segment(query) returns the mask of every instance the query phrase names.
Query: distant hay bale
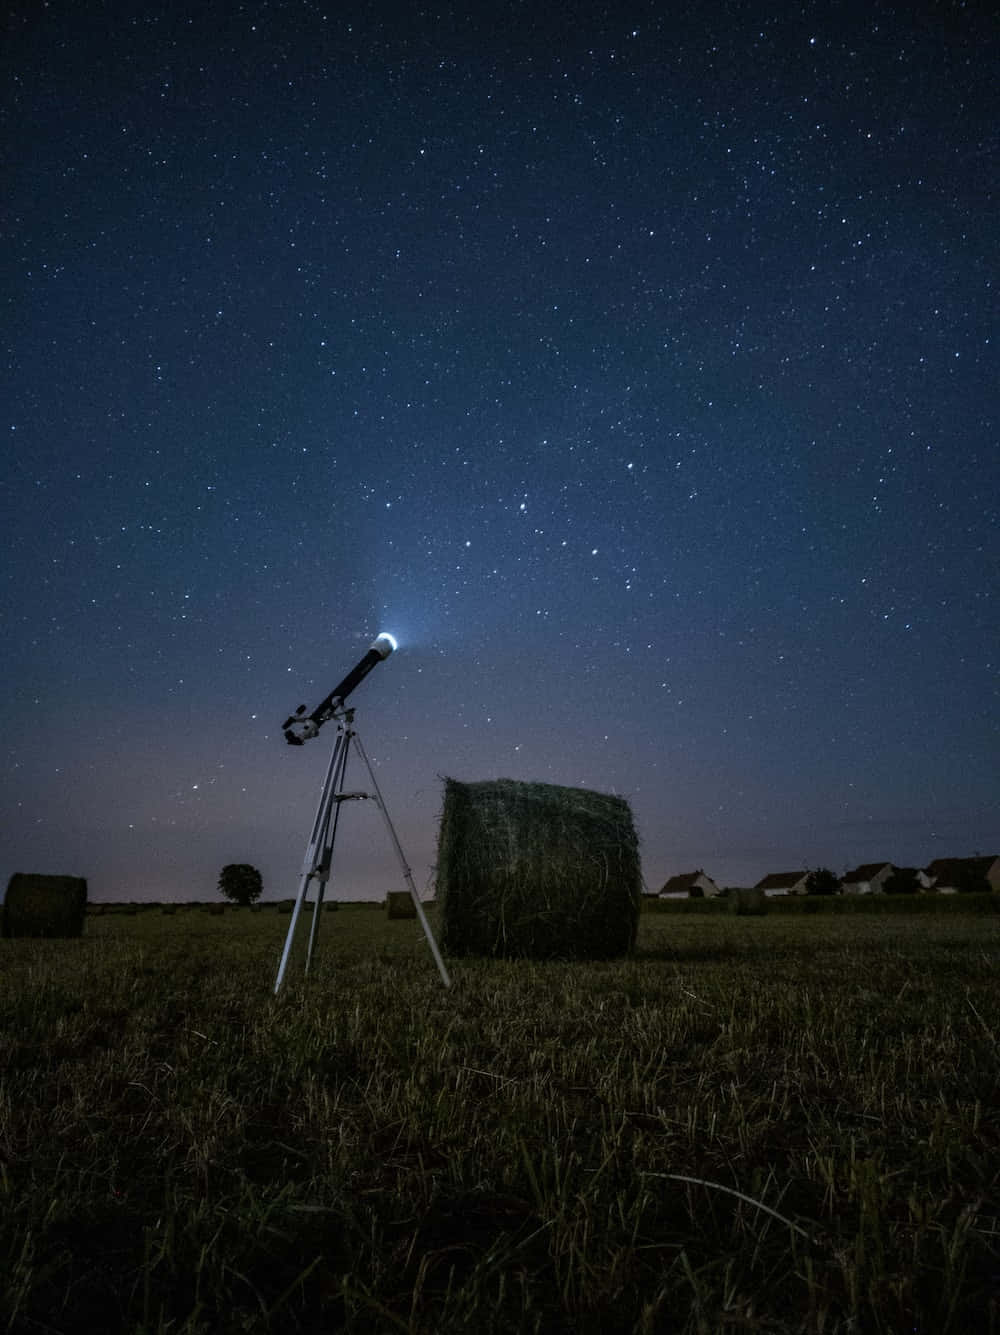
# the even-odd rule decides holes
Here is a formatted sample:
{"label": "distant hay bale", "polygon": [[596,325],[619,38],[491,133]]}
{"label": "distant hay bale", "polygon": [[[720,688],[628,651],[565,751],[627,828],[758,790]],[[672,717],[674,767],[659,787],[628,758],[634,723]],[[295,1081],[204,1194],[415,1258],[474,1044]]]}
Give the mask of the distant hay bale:
{"label": "distant hay bale", "polygon": [[207,908],[207,913],[211,916],[223,916],[225,912],[225,905],[221,904],[210,904]]}
{"label": "distant hay bale", "polygon": [[324,902],[324,912],[330,913],[338,911],[339,907],[339,902],[334,900]]}
{"label": "distant hay bale", "polygon": [[447,778],[438,845],[436,888],[442,947],[452,954],[541,958],[601,959],[625,955],[634,948],[638,927],[642,883],[637,839],[629,806],[624,799],[584,789],[503,779],[466,784]]}
{"label": "distant hay bale", "polygon": [[728,897],[730,912],[738,916],[764,916],[767,911],[767,897],[762,889],[755,887],[751,888],[735,888],[729,890]]}
{"label": "distant hay bale", "polygon": [[290,899],[286,900],[280,901],[278,905],[278,910],[279,914],[291,914],[292,910],[294,906],[295,900]]}
{"label": "distant hay bale", "polygon": [[162,907],[161,911],[162,915],[175,915],[177,911],[177,906],[172,904],[167,904]]}
{"label": "distant hay bale", "polygon": [[16,873],[9,879],[3,909],[2,935],[6,938],[32,937],[37,938],[74,938],[82,936],[87,904],[87,883],[84,878]]}
{"label": "distant hay bale", "polygon": [[408,891],[387,892],[386,902],[387,918],[392,919],[413,919],[417,916],[415,907],[411,896]]}

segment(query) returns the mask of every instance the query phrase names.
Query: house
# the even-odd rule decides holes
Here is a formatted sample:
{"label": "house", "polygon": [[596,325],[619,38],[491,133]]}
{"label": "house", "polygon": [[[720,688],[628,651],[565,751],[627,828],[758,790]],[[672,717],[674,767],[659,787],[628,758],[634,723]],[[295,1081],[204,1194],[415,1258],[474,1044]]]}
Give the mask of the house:
{"label": "house", "polygon": [[762,890],[767,897],[771,897],[792,894],[806,894],[806,881],[809,874],[807,870],[793,872],[771,873],[760,880],[754,888]]}
{"label": "house", "polygon": [[1000,890],[1000,858],[996,855],[961,858],[943,858],[932,861],[924,870],[927,877],[931,879],[936,891],[945,893],[958,891],[967,877],[971,875],[983,878],[994,891]]}
{"label": "house", "polygon": [[700,869],[689,873],[675,875],[666,882],[658,894],[660,898],[714,897],[721,894],[721,890],[712,879]]}
{"label": "house", "polygon": [[845,873],[841,880],[842,893],[855,894],[864,894],[879,893],[883,891],[885,882],[893,875],[895,868],[890,862],[863,864]]}

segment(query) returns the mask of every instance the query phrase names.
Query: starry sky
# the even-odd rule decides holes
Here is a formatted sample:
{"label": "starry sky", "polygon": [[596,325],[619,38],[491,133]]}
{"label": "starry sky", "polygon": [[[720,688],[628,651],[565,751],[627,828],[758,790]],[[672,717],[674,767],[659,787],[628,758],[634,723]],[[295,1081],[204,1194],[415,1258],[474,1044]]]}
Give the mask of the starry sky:
{"label": "starry sky", "polygon": [[[998,29],[987,5],[524,4],[143,3],[14,2],[3,46],[5,445],[2,473],[3,690],[0,870],[87,875],[93,900],[212,898],[224,862],[257,865],[269,899],[293,895],[335,729],[299,749],[285,745],[280,723],[301,702],[313,708],[385,629],[401,646],[353,695],[358,727],[421,891],[430,889],[444,777],[531,779],[619,793],[632,803],[648,888],[700,866],[722,884],[751,884],[769,871],[1000,852],[996,313]],[[339,834],[331,895],[372,898],[404,886],[375,809],[351,803]]]}

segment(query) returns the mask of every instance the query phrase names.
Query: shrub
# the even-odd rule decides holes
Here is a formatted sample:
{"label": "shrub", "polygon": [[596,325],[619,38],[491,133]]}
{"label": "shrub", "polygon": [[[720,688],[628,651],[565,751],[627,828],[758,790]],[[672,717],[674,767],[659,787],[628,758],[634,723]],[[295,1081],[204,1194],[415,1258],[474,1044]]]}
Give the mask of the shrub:
{"label": "shrub", "polygon": [[85,878],[15,873],[8,883],[3,909],[2,934],[5,938],[28,937],[55,938],[73,938],[82,936],[86,913],[87,883]]}
{"label": "shrub", "polygon": [[834,895],[841,893],[841,887],[839,879],[833,871],[827,868],[819,867],[809,872],[806,881],[806,892],[811,895]]}
{"label": "shrub", "polygon": [[983,894],[992,892],[992,886],[985,874],[977,866],[965,864],[959,867],[955,880],[955,887],[961,894]]}
{"label": "shrub", "polygon": [[502,779],[469,784],[446,779],[438,846],[436,889],[442,922],[442,947],[456,954],[544,958],[610,958],[631,952],[635,944],[641,898],[641,877],[637,841],[630,808],[624,799],[583,789]]}
{"label": "shrub", "polygon": [[920,886],[916,870],[911,868],[896,868],[884,882],[883,889],[884,894],[915,894],[919,892]]}

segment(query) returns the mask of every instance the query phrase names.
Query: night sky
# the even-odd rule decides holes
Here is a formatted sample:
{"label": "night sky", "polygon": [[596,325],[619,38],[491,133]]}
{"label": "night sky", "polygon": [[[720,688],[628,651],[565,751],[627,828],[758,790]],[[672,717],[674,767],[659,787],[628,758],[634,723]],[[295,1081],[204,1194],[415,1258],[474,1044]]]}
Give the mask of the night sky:
{"label": "night sky", "polygon": [[[259,866],[268,899],[293,895],[335,728],[300,749],[285,745],[280,723],[301,702],[312,708],[384,629],[401,645],[354,693],[358,726],[421,890],[429,890],[445,777],[531,779],[620,793],[633,805],[648,888],[700,866],[722,884],[751,884],[769,871],[1000,852],[997,343],[997,25],[987,6],[659,4],[439,6],[299,3],[16,3],[3,50],[5,173],[2,252],[7,377],[3,498],[0,870],[87,875],[92,900],[212,898],[224,862]],[[346,807],[330,894],[356,899],[404,887],[374,807]]]}

